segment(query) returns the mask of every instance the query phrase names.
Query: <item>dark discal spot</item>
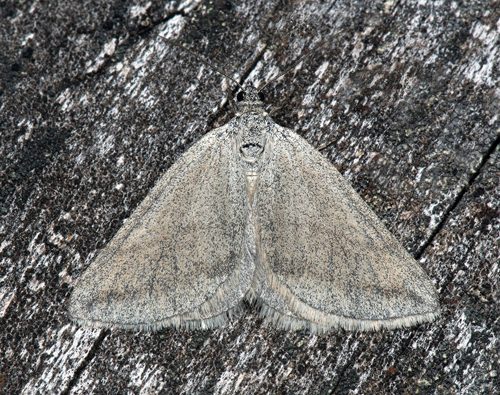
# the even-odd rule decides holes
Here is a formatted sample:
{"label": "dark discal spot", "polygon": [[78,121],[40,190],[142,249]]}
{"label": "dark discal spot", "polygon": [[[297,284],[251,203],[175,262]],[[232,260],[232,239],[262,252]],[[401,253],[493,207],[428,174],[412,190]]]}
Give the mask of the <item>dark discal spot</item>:
{"label": "dark discal spot", "polygon": [[94,311],[94,304],[93,302],[89,302],[85,304],[85,307],[87,311],[92,312]]}

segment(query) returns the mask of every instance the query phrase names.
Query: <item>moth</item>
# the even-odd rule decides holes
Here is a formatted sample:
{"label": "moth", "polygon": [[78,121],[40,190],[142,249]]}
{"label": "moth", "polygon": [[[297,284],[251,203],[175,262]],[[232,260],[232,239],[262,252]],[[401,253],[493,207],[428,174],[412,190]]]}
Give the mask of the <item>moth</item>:
{"label": "moth", "polygon": [[427,274],[381,223],[375,214],[328,160],[299,135],[275,123],[265,111],[256,88],[246,87],[233,119],[223,126],[209,132],[170,167],[110,242],[98,255],[76,284],[69,302],[69,314],[72,320],[83,325],[145,330],[156,330],[164,327],[211,328],[220,326],[238,311],[245,299],[257,306],[265,319],[286,330],[308,329],[320,333],[336,328],[364,331],[405,327],[434,320],[440,311],[437,294]]}

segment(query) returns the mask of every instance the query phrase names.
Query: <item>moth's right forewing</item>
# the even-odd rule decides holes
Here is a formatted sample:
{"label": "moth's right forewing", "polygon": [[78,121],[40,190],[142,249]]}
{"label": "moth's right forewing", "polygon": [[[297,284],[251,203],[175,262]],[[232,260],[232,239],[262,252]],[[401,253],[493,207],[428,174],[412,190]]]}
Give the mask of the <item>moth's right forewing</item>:
{"label": "moth's right forewing", "polygon": [[312,329],[325,330],[335,327],[364,330],[405,326],[432,319],[440,312],[434,287],[425,272],[386,229],[374,213],[328,161],[302,138],[289,130],[276,126],[271,142],[272,151],[268,164],[261,174],[258,204],[258,219],[260,230],[261,255],[270,287],[287,303],[292,312],[288,318],[282,313],[273,312],[278,323],[285,327],[294,328],[306,321]]}
{"label": "moth's right forewing", "polygon": [[70,302],[69,311],[72,318],[78,322],[89,325],[152,329],[170,325],[179,326],[214,326],[222,323],[227,312],[238,305],[245,290],[238,289],[240,265],[246,216],[246,197],[241,169],[235,164],[230,135],[226,126],[211,132],[192,147],[169,169],[108,245],[101,252],[80,279],[73,292]]}

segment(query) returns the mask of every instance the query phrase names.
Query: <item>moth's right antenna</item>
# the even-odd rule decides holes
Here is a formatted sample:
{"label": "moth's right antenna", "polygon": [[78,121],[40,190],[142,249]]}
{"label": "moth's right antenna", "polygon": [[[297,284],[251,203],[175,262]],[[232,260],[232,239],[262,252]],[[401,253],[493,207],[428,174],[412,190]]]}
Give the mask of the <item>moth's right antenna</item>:
{"label": "moth's right antenna", "polygon": [[233,82],[244,92],[245,92],[245,90],[236,80],[229,76],[227,74],[208,62],[199,55],[196,53],[185,47],[184,47],[177,43],[166,39],[166,38],[162,36],[158,36],[161,38],[169,44],[173,45],[188,53],[194,57],[214,71],[222,75]]}
{"label": "moth's right antenna", "polygon": [[260,92],[265,88],[272,82],[279,79],[280,78],[292,70],[299,64],[307,58],[321,49],[326,46],[327,42],[326,42],[299,58],[292,66],[282,73],[276,77],[267,82],[258,92]]}

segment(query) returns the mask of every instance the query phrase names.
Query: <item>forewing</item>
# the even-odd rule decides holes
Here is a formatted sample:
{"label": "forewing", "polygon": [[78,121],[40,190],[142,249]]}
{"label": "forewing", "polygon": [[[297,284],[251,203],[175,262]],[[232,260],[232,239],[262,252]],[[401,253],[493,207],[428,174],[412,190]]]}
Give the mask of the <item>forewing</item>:
{"label": "forewing", "polygon": [[215,325],[223,321],[221,316],[239,303],[241,292],[231,292],[237,288],[246,214],[246,198],[241,170],[235,165],[231,139],[225,126],[207,135],[183,155],[164,175],[112,240],[100,253],[80,279],[73,292],[70,302],[69,312],[73,319],[84,324],[133,328],[153,329],[168,325],[184,326]]}
{"label": "forewing", "polygon": [[383,327],[394,328],[431,320],[439,313],[439,306],[434,288],[425,272],[386,229],[368,206],[330,163],[301,137],[287,129],[276,126],[270,140],[269,161],[262,171],[258,199],[258,221],[260,228],[260,256],[266,271],[266,282],[287,303],[293,314],[303,319],[280,317],[279,322],[285,327],[293,328],[305,320],[311,328],[321,331],[340,326],[349,329],[371,330]]}

